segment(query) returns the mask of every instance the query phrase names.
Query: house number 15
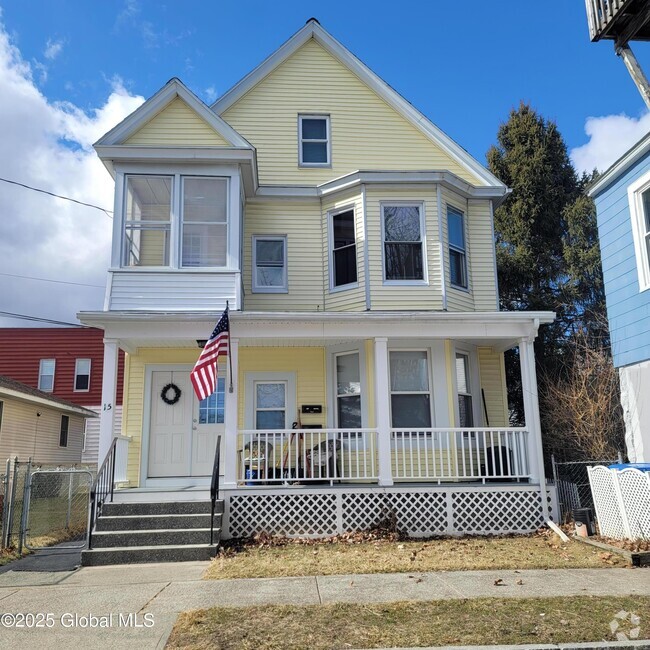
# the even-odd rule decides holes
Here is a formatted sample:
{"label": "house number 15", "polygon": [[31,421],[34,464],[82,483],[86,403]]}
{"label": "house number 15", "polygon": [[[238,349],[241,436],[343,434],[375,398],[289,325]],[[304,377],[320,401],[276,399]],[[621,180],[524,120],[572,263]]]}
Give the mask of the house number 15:
{"label": "house number 15", "polygon": [[110,411],[112,408],[112,404],[110,403],[105,403],[103,406],[103,411]]}

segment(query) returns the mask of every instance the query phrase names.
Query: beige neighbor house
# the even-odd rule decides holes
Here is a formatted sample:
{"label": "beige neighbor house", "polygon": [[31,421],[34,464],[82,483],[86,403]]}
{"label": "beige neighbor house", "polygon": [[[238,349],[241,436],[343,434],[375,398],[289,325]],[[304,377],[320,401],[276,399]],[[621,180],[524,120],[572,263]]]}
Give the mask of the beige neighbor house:
{"label": "beige neighbor house", "polygon": [[[83,323],[105,329],[105,349],[100,454],[126,470],[113,501],[149,504],[207,499],[216,439],[221,436],[220,485],[224,506],[223,537],[244,536],[259,532],[320,536],[369,527],[392,509],[400,527],[414,535],[528,532],[549,518],[550,496],[544,478],[533,346],[539,324],[553,321],[553,313],[499,312],[492,213],[509,192],[502,183],[312,20],[211,106],[207,106],[175,78],[94,145],[115,181],[114,235],[104,311],[80,313]],[[200,403],[193,394],[188,374],[227,302],[230,307],[230,359],[222,362],[216,394]],[[527,426],[509,427],[503,352],[519,346]],[[113,444],[116,361],[119,349],[126,351],[122,436]]]}
{"label": "beige neighbor house", "polygon": [[4,376],[0,376],[0,459],[15,458],[25,461],[30,457],[35,464],[54,464],[69,465],[81,463],[84,430],[86,418],[96,418],[97,414],[92,411]]}

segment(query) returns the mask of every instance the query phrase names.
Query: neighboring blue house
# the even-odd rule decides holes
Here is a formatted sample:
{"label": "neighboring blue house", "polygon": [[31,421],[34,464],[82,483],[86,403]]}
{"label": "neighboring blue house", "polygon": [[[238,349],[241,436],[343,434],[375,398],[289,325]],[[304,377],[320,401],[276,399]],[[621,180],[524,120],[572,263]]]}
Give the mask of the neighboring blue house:
{"label": "neighboring blue house", "polygon": [[648,134],[606,171],[592,186],[589,192],[596,204],[599,235],[609,324],[614,363],[619,372],[622,404],[625,418],[627,451],[631,462],[650,462],[650,134]]}

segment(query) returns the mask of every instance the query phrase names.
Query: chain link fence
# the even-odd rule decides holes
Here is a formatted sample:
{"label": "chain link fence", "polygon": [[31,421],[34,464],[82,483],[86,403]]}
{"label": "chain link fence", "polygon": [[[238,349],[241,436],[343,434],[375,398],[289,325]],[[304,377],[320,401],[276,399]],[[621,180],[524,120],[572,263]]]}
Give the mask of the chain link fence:
{"label": "chain link fence", "polygon": [[97,467],[78,465],[69,466],[34,464],[29,460],[23,462],[15,458],[7,461],[2,486],[2,528],[0,536],[0,548],[5,549],[15,549],[21,554],[24,545],[31,550],[66,542],[66,546],[84,546],[87,535],[89,496]]}
{"label": "chain link fence", "polygon": [[616,463],[622,462],[622,456],[619,452],[619,457],[614,459],[579,461],[558,462],[553,455],[552,459],[553,479],[556,487],[562,522],[565,523],[573,519],[572,511],[577,508],[594,508],[593,500],[587,468],[599,465],[607,466]]}

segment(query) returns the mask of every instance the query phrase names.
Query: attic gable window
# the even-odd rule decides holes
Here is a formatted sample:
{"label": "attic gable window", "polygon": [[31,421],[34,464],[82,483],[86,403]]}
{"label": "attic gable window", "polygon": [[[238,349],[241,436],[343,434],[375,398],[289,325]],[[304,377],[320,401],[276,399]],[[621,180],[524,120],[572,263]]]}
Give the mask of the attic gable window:
{"label": "attic gable window", "polygon": [[327,167],[331,165],[330,133],[330,123],[329,116],[323,115],[298,115],[299,143],[299,165],[302,167]]}

